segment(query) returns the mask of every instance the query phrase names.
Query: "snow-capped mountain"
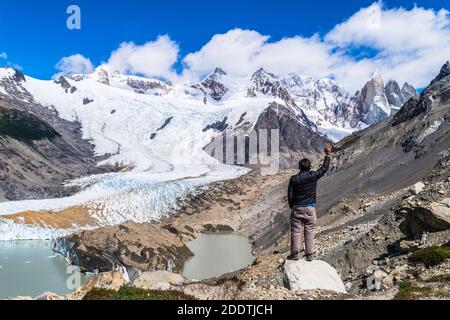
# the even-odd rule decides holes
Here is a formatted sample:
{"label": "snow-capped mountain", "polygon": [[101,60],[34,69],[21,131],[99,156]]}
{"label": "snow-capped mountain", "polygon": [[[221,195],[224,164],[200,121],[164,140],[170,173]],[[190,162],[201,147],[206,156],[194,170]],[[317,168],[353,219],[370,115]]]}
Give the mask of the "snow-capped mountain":
{"label": "snow-capped mountain", "polygon": [[[5,68],[0,69],[0,102],[8,100],[8,106],[34,115],[49,126],[49,131],[61,136],[58,149],[72,148],[74,154],[83,154],[100,165],[125,169],[125,172],[94,175],[71,181],[68,185],[82,191],[71,196],[57,199],[0,203],[0,216],[30,210],[47,210],[56,211],[79,205],[88,207],[91,218],[100,225],[116,224],[128,220],[143,222],[158,218],[176,207],[178,198],[210,182],[232,178],[245,173],[246,169],[224,164],[213,157],[208,148],[212,142],[226,135],[249,138],[255,130],[261,135],[266,130],[279,129],[280,167],[290,167],[302,156],[320,153],[329,138],[337,140],[388,115],[389,111],[374,117],[379,107],[380,95],[385,97],[382,81],[371,81],[361,95],[352,95],[330,78],[316,80],[300,75],[277,76],[262,69],[247,77],[235,77],[218,68],[199,83],[172,83],[112,72],[102,65],[91,74],[60,76],[53,80],[44,81],[29,77],[16,70]],[[56,142],[49,135],[41,139],[28,141],[25,148],[37,150],[36,145],[52,150]],[[21,175],[28,183],[21,184],[23,198],[27,199],[26,186],[35,183],[35,175]],[[6,175],[17,163],[5,162],[1,167],[0,175]],[[65,157],[63,150],[45,155],[51,161]],[[13,150],[18,142],[14,137],[8,137],[7,148]],[[76,175],[94,171],[89,166],[72,172]],[[250,146],[246,143],[245,161],[252,157]],[[22,232],[22,226],[12,226],[9,220],[6,228]],[[81,139],[90,143],[83,149]],[[37,234],[48,234],[45,228]],[[61,180],[50,180],[57,183]]]}
{"label": "snow-capped mountain", "polygon": [[[41,198],[60,196],[55,193],[47,193],[48,188],[38,189],[38,184],[53,183],[61,185],[62,181],[49,176],[36,180],[37,172],[52,172],[48,167],[63,170],[64,164],[79,158],[75,156],[66,161],[59,161],[68,157],[63,150],[82,155],[104,167],[115,167],[123,172],[89,175],[89,172],[98,173],[88,166],[75,171],[70,165],[65,167],[74,173],[69,178],[82,177],[68,182],[68,186],[80,192],[63,198],[26,201],[0,202],[0,216],[29,211],[57,211],[78,206],[89,208],[90,224],[94,221],[98,225],[112,225],[128,220],[143,222],[157,219],[176,208],[178,199],[184,195],[212,182],[236,177],[245,173],[247,169],[223,163],[212,155],[207,148],[214,141],[220,141],[223,135],[249,138],[255,131],[259,133],[259,139],[271,129],[280,129],[280,166],[289,166],[303,155],[312,155],[321,152],[327,140],[298,109],[273,96],[265,95],[250,98],[246,96],[250,81],[229,77],[219,70],[199,84],[169,84],[161,81],[112,73],[102,68],[89,75],[61,76],[53,80],[38,80],[11,69],[0,69],[0,104],[8,103],[8,108],[34,114],[50,134],[35,137],[34,131],[25,143],[9,132],[0,132],[1,147],[17,156],[17,161],[0,160],[0,177],[9,177],[14,170],[28,173],[6,183],[14,190],[21,190],[20,199],[39,198],[33,191],[42,190]],[[0,231],[17,230],[3,234],[0,239],[16,238],[17,234],[30,233],[29,227],[0,219]],[[40,164],[28,166],[19,161],[21,153],[40,152],[38,146],[49,151],[35,155]],[[222,98],[215,88],[219,81],[228,90]],[[79,140],[87,142],[94,150],[81,151]],[[253,156],[250,145],[246,142],[246,162]],[[45,235],[52,231],[41,226],[34,234]],[[4,191],[0,191],[5,200],[13,200]],[[55,116],[62,121],[53,121]]]}

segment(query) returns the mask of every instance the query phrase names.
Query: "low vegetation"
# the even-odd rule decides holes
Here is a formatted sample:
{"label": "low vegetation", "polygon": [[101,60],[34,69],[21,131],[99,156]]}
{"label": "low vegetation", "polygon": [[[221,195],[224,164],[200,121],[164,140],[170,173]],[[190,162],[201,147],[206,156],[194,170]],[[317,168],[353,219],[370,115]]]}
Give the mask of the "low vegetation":
{"label": "low vegetation", "polygon": [[[426,285],[415,285],[408,281],[405,281],[400,284],[398,293],[394,298],[394,300],[408,300],[431,299],[450,299],[450,293],[447,286],[440,283],[435,283],[431,284],[431,278]],[[441,278],[437,279],[436,282],[440,282]]]}
{"label": "low vegetation", "polygon": [[409,258],[409,262],[416,264],[422,263],[427,267],[433,267],[442,264],[450,258],[450,247],[430,247],[428,248],[422,249],[413,253]]}
{"label": "low vegetation", "polygon": [[431,286],[416,286],[412,284],[408,281],[405,281],[400,284],[399,288],[399,292],[397,294],[394,298],[394,300],[413,300],[425,297],[430,297],[428,296],[432,295],[433,289]]}
{"label": "low vegetation", "polygon": [[117,291],[105,289],[101,289],[95,288],[90,291],[84,296],[83,300],[148,300],[194,300],[194,298],[183,293],[175,291],[168,291],[148,290],[136,288],[126,287],[122,287]]}
{"label": "low vegetation", "polygon": [[0,136],[5,135],[13,138],[17,140],[28,142],[45,139],[52,139],[61,135],[46,123],[42,121],[38,118],[28,113],[17,110],[14,110],[0,107]]}

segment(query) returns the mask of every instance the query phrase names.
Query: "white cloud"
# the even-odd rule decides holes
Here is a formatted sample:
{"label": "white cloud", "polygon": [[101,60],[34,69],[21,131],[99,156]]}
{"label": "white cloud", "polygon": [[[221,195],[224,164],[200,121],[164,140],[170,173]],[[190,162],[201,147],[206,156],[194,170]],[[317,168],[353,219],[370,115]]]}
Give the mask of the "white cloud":
{"label": "white cloud", "polygon": [[[350,90],[359,90],[375,70],[380,70],[385,79],[394,79],[402,83],[407,81],[417,87],[425,87],[438,72],[442,64],[450,58],[450,21],[449,12],[444,9],[438,11],[417,7],[407,10],[403,8],[385,9],[382,2],[375,2],[371,6],[361,9],[348,19],[335,27],[322,38],[316,35],[308,38],[298,36],[270,42],[269,36],[260,34],[254,31],[235,29],[223,34],[214,36],[211,41],[197,52],[187,55],[184,61],[186,66],[185,74],[202,76],[219,66],[231,73],[240,75],[255,71],[258,67],[263,67],[274,73],[298,72],[316,77],[332,76]],[[368,48],[376,54],[372,57],[360,59],[352,56],[351,49]]]}
{"label": "white cloud", "polygon": [[336,57],[329,55],[330,47],[321,41],[318,36],[307,38],[298,37],[286,38],[276,42],[269,42],[269,36],[260,34],[255,31],[238,29],[234,29],[224,34],[214,36],[208,43],[197,52],[187,55],[184,60],[186,74],[192,75],[203,76],[218,66],[230,73],[236,75],[248,75],[262,67],[272,72],[283,74],[291,72],[299,72],[321,76],[328,76],[331,65],[336,61]]}
{"label": "white cloud", "polygon": [[8,57],[6,52],[0,52],[0,59],[7,59],[7,57]]}
{"label": "white cloud", "polygon": [[115,71],[118,71],[122,73],[139,74],[149,77],[159,77],[168,79],[172,79],[176,77],[176,73],[173,69],[173,65],[178,61],[179,46],[166,35],[163,36],[159,36],[154,42],[148,42],[143,45],[137,45],[132,42],[125,42],[121,44],[119,48],[112,53],[107,63],[108,67]]}
{"label": "white cloud", "polygon": [[348,86],[355,87],[359,82],[358,76],[370,74],[374,69],[379,69],[386,79],[395,79],[401,82],[406,81],[418,87],[425,87],[438,72],[441,65],[450,58],[450,21],[449,12],[444,9],[438,11],[417,7],[407,10],[403,8],[385,9],[380,1],[362,9],[346,21],[338,25],[327,34],[324,41],[337,48],[345,54],[349,48],[367,47],[378,51],[375,57],[358,61],[351,59],[334,70],[338,79]]}
{"label": "white cloud", "polygon": [[[132,42],[124,42],[111,55],[107,63],[110,68],[127,74],[141,74],[145,76],[163,78],[175,81],[187,80],[191,81],[200,79],[219,66],[232,75],[246,76],[251,74],[261,67],[279,75],[295,72],[319,78],[324,77],[333,77],[349,90],[359,90],[375,70],[379,70],[386,80],[394,79],[401,83],[408,82],[417,87],[425,87],[437,73],[444,62],[450,59],[450,14],[445,8],[438,11],[415,6],[411,9],[384,7],[382,2],[375,2],[367,8],[363,8],[328,32],[325,36],[314,35],[310,37],[294,36],[271,42],[270,36],[261,34],[253,30],[234,29],[222,34],[213,35],[212,39],[197,51],[189,53],[182,59],[183,69],[178,75],[173,66],[179,61],[180,50],[177,44],[166,35],[158,37],[155,41],[139,45]],[[373,54],[362,59],[353,54],[360,49],[366,49]]]}
{"label": "white cloud", "polygon": [[64,74],[86,74],[94,72],[94,67],[91,61],[87,58],[80,54],[76,54],[66,57],[62,58],[55,66],[57,70]]}

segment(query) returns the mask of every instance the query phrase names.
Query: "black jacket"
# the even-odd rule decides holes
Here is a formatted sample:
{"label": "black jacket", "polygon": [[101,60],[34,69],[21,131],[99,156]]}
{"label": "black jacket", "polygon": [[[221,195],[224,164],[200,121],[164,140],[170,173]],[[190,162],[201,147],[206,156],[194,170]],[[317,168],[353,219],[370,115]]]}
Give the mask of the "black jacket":
{"label": "black jacket", "polygon": [[317,183],[320,178],[324,176],[329,169],[331,160],[329,156],[326,156],[323,164],[321,168],[317,171],[304,172],[303,170],[296,175],[291,177],[288,190],[288,199],[289,205],[291,209],[297,206],[303,206],[316,204],[316,193]]}

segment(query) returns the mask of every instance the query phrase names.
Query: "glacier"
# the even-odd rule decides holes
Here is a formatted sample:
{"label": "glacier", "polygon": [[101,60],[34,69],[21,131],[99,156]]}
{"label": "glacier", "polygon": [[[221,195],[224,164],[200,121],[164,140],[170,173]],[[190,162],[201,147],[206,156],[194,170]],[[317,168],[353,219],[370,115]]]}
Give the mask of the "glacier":
{"label": "glacier", "polygon": [[[197,192],[211,183],[236,178],[248,172],[245,168],[220,163],[205,151],[204,147],[221,134],[220,130],[211,130],[211,124],[226,122],[226,132],[250,133],[261,114],[274,101],[289,106],[297,115],[304,115],[304,122],[314,130],[336,141],[363,127],[361,123],[354,125],[339,113],[352,113],[351,109],[339,110],[340,106],[351,108],[351,95],[329,78],[314,81],[309,77],[290,75],[282,79],[261,69],[252,77],[234,78],[219,68],[203,81],[194,85],[186,83],[172,84],[163,81],[119,74],[101,66],[92,74],[63,76],[54,80],[40,80],[27,76],[15,85],[26,99],[56,111],[61,118],[81,123],[83,138],[92,142],[95,147],[95,155],[103,158],[99,165],[118,165],[127,169],[122,172],[104,174],[68,181],[67,186],[79,186],[82,190],[73,196],[57,199],[26,200],[0,203],[0,240],[23,239],[44,239],[91,228],[92,226],[75,225],[67,230],[58,230],[44,226],[31,226],[5,219],[7,215],[29,211],[41,212],[46,211],[56,212],[75,206],[86,206],[97,227],[119,224],[129,220],[141,223],[155,221],[177,209],[177,200],[188,194]],[[0,68],[0,79],[15,76],[12,69]],[[11,94],[1,86],[2,94]],[[260,83],[255,82],[255,75],[259,76]],[[242,122],[250,125],[242,129]]]}

